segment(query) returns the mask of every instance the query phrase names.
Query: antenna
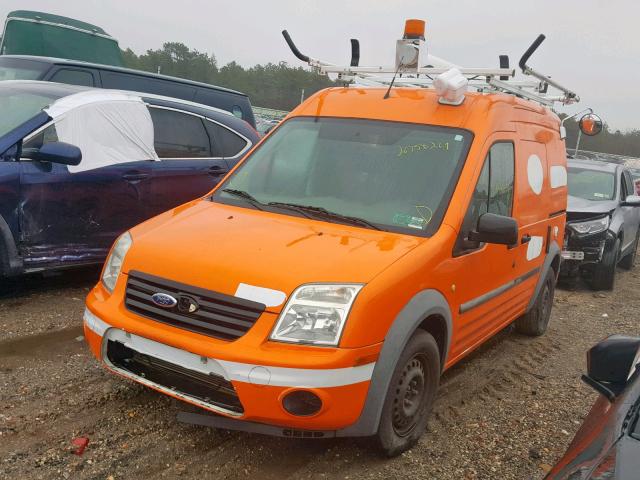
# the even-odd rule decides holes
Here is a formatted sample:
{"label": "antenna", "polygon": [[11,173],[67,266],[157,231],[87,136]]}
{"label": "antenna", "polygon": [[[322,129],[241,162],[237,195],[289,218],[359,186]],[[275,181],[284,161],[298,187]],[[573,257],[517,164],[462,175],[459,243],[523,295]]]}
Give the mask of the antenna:
{"label": "antenna", "polygon": [[383,98],[384,99],[388,99],[390,95],[390,92],[392,88],[395,81],[397,75],[399,71],[402,66],[402,62],[404,59],[404,57],[402,57],[396,70],[387,90]]}

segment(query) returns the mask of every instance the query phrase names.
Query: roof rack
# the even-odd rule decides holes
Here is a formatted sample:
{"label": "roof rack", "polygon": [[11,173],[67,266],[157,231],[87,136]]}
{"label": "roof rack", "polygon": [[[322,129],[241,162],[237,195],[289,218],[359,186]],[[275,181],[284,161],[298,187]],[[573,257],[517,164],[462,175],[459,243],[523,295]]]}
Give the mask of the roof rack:
{"label": "roof rack", "polygon": [[[351,63],[347,66],[336,65],[302,54],[293,41],[287,30],[283,30],[282,34],[294,55],[321,73],[337,75],[337,79],[346,85],[369,86],[397,86],[435,88],[441,96],[440,102],[455,105],[462,103],[464,92],[468,87],[482,93],[507,93],[551,107],[558,103],[565,105],[579,102],[579,96],[549,77],[527,65],[528,60],[546,38],[541,33],[523,55],[518,63],[523,74],[536,80],[514,80],[516,70],[509,67],[509,58],[505,55],[499,55],[499,68],[463,68],[427,53],[424,34],[425,21],[419,20],[407,20],[403,38],[397,41],[395,66],[381,67],[359,66],[360,52],[358,39],[351,39]],[[444,93],[448,88],[456,90],[451,98]],[[556,92],[549,92],[550,87]]]}

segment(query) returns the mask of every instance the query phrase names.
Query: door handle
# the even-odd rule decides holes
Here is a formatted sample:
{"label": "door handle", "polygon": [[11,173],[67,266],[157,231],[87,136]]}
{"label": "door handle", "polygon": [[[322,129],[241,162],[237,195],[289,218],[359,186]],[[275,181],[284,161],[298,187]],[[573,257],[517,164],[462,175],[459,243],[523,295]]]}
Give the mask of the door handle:
{"label": "door handle", "polygon": [[211,166],[208,171],[209,175],[216,176],[222,175],[228,173],[229,170],[226,168],[218,166]]}
{"label": "door handle", "polygon": [[526,234],[522,236],[521,240],[521,244],[525,244],[530,242],[531,238],[532,238],[531,235],[527,234]]}
{"label": "door handle", "polygon": [[127,173],[123,174],[122,178],[129,182],[139,181],[145,179],[149,177],[149,173]]}

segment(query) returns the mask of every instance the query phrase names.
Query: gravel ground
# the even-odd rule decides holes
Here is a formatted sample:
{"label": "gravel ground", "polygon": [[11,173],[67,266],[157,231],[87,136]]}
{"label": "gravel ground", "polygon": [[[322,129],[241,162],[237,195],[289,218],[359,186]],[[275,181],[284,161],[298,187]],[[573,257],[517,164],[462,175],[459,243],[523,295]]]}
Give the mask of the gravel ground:
{"label": "gravel ground", "polygon": [[[107,373],[92,358],[82,339],[81,318],[84,297],[98,276],[97,270],[74,271],[52,278],[29,277],[1,286],[0,309],[0,478],[27,479],[73,478],[105,480],[163,478],[358,479],[362,478],[489,479],[540,479],[563,452],[597,395],[578,380],[585,367],[585,351],[594,343],[613,332],[640,335],[637,313],[640,309],[640,270],[620,273],[615,292],[593,293],[580,285],[573,291],[557,291],[550,329],[545,336],[531,340],[507,329],[445,374],[427,433],[413,450],[391,460],[378,457],[367,441],[350,439],[310,441],[291,440],[184,425],[174,420],[177,412],[187,407],[179,402]],[[73,438],[88,437],[90,442],[83,455],[74,455]]]}

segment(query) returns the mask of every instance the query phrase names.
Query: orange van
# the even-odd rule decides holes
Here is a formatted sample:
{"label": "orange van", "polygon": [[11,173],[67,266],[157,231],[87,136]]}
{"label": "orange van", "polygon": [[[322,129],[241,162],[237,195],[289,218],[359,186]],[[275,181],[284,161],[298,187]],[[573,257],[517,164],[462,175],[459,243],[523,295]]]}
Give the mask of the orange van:
{"label": "orange van", "polygon": [[296,437],[375,436],[385,454],[395,455],[411,447],[423,433],[442,373],[510,323],[526,335],[540,335],[547,330],[559,266],[567,200],[565,147],[558,117],[546,107],[501,91],[463,93],[460,101],[444,98],[440,90],[418,87],[336,87],[319,92],[299,106],[242,161],[212,193],[160,215],[128,231],[115,242],[98,285],[88,295],[84,317],[85,334],[92,351],[108,370],[218,415],[187,415],[189,421],[225,428]]}

